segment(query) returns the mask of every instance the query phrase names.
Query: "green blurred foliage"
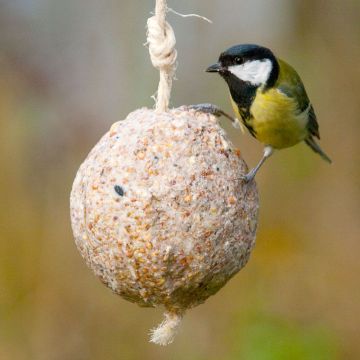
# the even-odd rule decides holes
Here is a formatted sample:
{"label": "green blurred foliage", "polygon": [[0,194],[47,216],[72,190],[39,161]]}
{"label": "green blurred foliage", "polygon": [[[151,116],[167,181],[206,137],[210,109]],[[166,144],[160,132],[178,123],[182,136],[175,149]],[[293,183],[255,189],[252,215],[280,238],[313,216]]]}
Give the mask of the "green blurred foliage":
{"label": "green blurred foliage", "polygon": [[[184,13],[198,13],[213,19],[213,26],[194,18],[186,19],[170,14],[169,19],[176,31],[179,63],[172,96],[173,105],[206,102],[213,102],[230,111],[225,84],[202,71],[215,60],[221,50],[235,43],[254,42],[266,45],[294,65],[302,76],[319,118],[323,147],[335,161],[330,167],[303,145],[279,152],[264,167],[257,178],[261,199],[261,208],[257,244],[248,265],[217,294],[201,306],[188,312],[176,341],[170,347],[162,348],[147,343],[148,330],[160,321],[161,310],[141,309],[115,296],[92,275],[78,254],[73,242],[69,219],[69,192],[78,167],[90,149],[115,120],[119,120],[138,107],[154,105],[151,96],[156,89],[158,74],[151,66],[145,43],[145,23],[155,1],[35,0],[0,0],[0,359],[11,360],[34,359],[171,359],[212,360],[359,359],[360,286],[359,281],[360,225],[359,221],[360,201],[359,91],[360,73],[360,4],[358,0],[335,1],[227,0],[169,2],[169,6]],[[261,146],[248,135],[242,136],[223,120],[223,125],[249,164],[255,164],[261,153]]]}
{"label": "green blurred foliage", "polygon": [[265,316],[257,320],[253,319],[247,324],[245,332],[239,341],[238,349],[234,353],[231,359],[264,360],[286,360],[290,359],[295,360],[311,359],[322,360],[331,360],[337,358],[337,350],[332,337],[328,335],[327,331],[305,327],[297,327],[278,318],[272,319]]}

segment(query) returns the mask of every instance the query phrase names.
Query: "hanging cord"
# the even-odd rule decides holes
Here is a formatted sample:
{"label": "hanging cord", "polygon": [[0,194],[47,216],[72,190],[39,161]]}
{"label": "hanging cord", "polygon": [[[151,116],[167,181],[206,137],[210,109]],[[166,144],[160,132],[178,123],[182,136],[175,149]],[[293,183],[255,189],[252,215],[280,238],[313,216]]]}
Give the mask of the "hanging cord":
{"label": "hanging cord", "polygon": [[[198,17],[208,21],[210,20],[195,14],[181,14],[173,10],[168,9],[166,0],[156,0],[155,15],[149,18],[147,22],[147,43],[149,47],[150,58],[153,66],[158,69],[160,73],[160,77],[156,99],[155,112],[168,112],[172,85],[175,74],[176,66],[177,52],[175,48],[176,42],[174,31],[170,25],[166,20],[166,15],[167,11],[171,11],[176,14],[183,17]],[[176,310],[172,309],[165,312],[164,321],[156,328],[151,331],[151,336],[150,341],[160,345],[167,345],[172,342],[179,328],[184,311]]]}
{"label": "hanging cord", "polygon": [[149,18],[147,22],[147,42],[149,46],[149,52],[153,66],[158,69],[160,73],[160,77],[156,99],[156,104],[155,108],[156,112],[164,112],[168,111],[173,78],[174,78],[176,67],[177,52],[175,48],[176,41],[174,32],[171,26],[166,20],[167,4],[167,0],[156,0],[155,15]]}
{"label": "hanging cord", "polygon": [[172,85],[172,82],[175,76],[177,53],[175,48],[176,40],[174,32],[171,26],[166,20],[166,13],[171,12],[182,17],[196,17],[211,23],[211,21],[205,17],[195,14],[182,14],[174,10],[167,7],[167,0],[156,0],[155,15],[149,18],[147,22],[147,45],[149,46],[149,50],[151,61],[154,67],[158,69],[160,73],[159,83],[157,93],[155,97],[156,103],[155,108],[157,112],[166,112],[169,108],[170,97]]}

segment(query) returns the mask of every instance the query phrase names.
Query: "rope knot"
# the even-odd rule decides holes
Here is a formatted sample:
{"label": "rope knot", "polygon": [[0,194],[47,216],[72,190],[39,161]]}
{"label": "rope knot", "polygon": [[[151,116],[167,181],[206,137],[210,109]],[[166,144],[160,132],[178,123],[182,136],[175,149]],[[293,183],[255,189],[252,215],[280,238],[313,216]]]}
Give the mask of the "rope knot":
{"label": "rope knot", "polygon": [[175,35],[173,30],[169,23],[165,21],[161,24],[157,16],[153,16],[148,19],[147,24],[148,31],[147,34],[147,42],[149,46],[149,51],[151,59],[153,66],[160,70],[165,69],[173,75],[175,71],[175,65],[177,57],[177,52],[175,48],[176,42]]}
{"label": "rope knot", "polygon": [[149,46],[149,52],[153,66],[159,70],[160,76],[157,94],[155,97],[156,101],[155,112],[164,112],[168,111],[172,84],[176,68],[176,64],[177,52],[175,48],[176,41],[174,31],[168,22],[166,22],[166,13],[168,9],[166,4],[167,0],[156,0],[155,16],[149,18],[147,22],[147,42]]}

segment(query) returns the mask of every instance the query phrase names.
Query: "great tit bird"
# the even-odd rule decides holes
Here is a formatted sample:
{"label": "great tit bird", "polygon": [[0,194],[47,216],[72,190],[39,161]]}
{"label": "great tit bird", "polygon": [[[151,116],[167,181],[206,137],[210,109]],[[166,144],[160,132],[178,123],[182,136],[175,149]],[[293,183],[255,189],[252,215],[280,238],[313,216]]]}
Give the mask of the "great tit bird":
{"label": "great tit bird", "polygon": [[[247,181],[251,181],[267,158],[269,158],[275,149],[281,149],[289,147],[303,141],[326,161],[331,163],[330,159],[315,141],[314,137],[320,139],[318,124],[313,107],[310,102],[301,79],[295,70],[288,64],[274,55],[272,51],[267,48],[252,44],[235,45],[220,54],[219,61],[206,69],[207,72],[218,73],[226,82],[229,88],[232,105],[236,115],[255,138],[265,145],[263,159],[243,178]],[[204,104],[203,110],[218,115],[230,116],[211,104]]]}

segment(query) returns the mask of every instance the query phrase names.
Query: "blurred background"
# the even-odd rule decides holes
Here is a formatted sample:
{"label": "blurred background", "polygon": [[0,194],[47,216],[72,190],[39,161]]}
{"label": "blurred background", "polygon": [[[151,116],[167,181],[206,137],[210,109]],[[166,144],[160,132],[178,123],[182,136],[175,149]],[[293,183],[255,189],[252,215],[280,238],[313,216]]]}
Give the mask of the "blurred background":
{"label": "blurred background", "polygon": [[[154,6],[154,0],[139,1],[53,0],[0,0],[0,360],[37,359],[140,359],[241,360],[360,359],[360,263],[359,259],[360,247],[360,120],[360,2],[356,0],[199,0],[169,1],[169,6],[180,12],[201,14],[213,20],[212,25],[195,18],[181,18],[171,13],[168,17],[176,32],[179,65],[172,95],[172,105],[212,102],[231,112],[225,83],[217,77],[204,73],[204,68],[215,61],[222,50],[237,43],[255,42],[272,48],[276,54],[294,65],[302,77],[318,116],[322,138],[321,145],[334,161],[330,167],[304,145],[279,152],[266,164],[257,177],[261,201],[261,208],[257,244],[248,265],[217,294],[203,305],[188,312],[176,341],[170,346],[162,348],[148,343],[148,329],[159,323],[162,309],[142,309],[114,295],[98,281],[86,267],[74,245],[69,218],[69,194],[76,171],[88,152],[114,121],[123,119],[136,108],[153,106],[152,96],[157,88],[158,73],[151,65],[147,50],[144,46],[146,20]],[[247,134],[243,135],[224,123],[234,143],[240,148],[249,165],[254,165],[262,153],[262,147]]]}

